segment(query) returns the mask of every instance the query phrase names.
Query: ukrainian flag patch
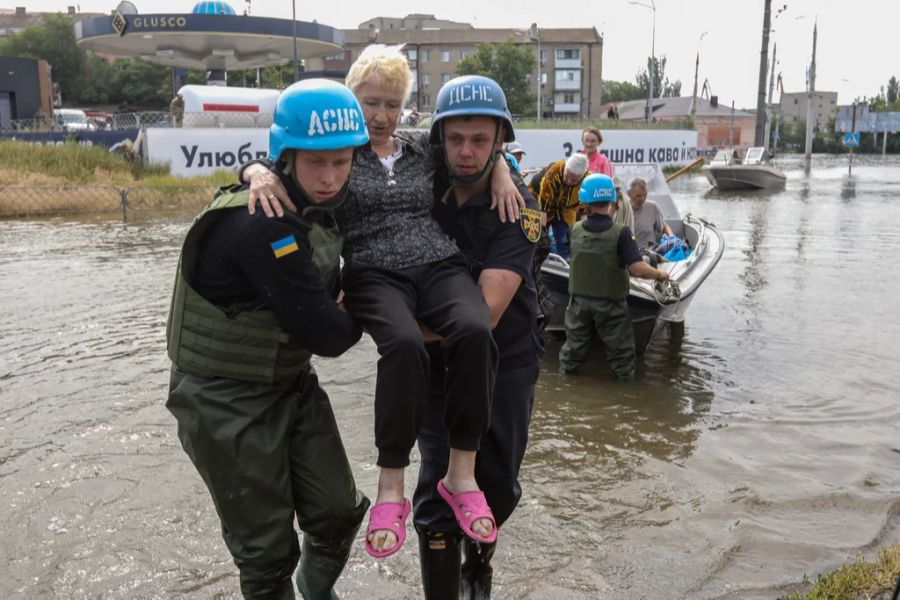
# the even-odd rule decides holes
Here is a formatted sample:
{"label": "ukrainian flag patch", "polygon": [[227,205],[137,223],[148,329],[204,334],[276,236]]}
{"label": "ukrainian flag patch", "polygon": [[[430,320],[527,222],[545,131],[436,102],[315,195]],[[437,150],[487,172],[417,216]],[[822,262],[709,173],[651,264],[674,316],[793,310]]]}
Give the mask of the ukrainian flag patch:
{"label": "ukrainian flag patch", "polygon": [[280,258],[299,250],[297,242],[293,235],[290,235],[281,239],[271,243],[270,245],[276,258]]}

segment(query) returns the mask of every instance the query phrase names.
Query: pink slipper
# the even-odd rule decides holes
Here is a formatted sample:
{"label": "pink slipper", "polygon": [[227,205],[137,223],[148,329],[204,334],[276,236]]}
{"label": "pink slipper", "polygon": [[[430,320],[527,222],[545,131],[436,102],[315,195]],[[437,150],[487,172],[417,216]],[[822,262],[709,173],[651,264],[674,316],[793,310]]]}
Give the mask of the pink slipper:
{"label": "pink slipper", "polygon": [[[376,504],[370,509],[369,520],[365,537],[365,548],[370,555],[376,558],[384,558],[396,552],[403,544],[407,535],[406,522],[411,510],[410,500],[405,498],[403,502],[384,502]],[[397,541],[392,547],[382,550],[375,549],[369,541],[368,537],[374,530],[392,530],[397,537]]]}
{"label": "pink slipper", "polygon": [[[459,525],[463,532],[471,539],[478,542],[491,543],[496,541],[498,532],[495,519],[482,491],[477,490],[462,492],[455,494],[451,493],[440,480],[437,485],[438,493],[450,506]],[[483,518],[489,519],[493,526],[489,537],[482,537],[471,528],[474,521]]]}

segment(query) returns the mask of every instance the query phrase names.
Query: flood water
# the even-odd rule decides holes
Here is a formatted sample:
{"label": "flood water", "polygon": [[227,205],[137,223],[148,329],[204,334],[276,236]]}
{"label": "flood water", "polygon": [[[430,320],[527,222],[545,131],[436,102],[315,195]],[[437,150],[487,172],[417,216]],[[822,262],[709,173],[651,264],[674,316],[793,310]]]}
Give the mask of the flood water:
{"label": "flood water", "polygon": [[[698,175],[677,178],[671,185],[681,210],[708,218],[725,233],[726,253],[689,308],[684,330],[662,331],[639,362],[636,384],[615,384],[598,354],[595,367],[576,377],[556,376],[559,341],[554,341],[542,367],[528,453],[522,471],[524,494],[520,507],[502,531],[495,563],[495,598],[569,599],[778,598],[787,586],[900,538],[900,408],[897,378],[900,350],[900,281],[894,264],[900,250],[900,158],[855,157],[852,177],[847,177],[847,157],[815,157],[808,176],[798,156],[780,160],[789,178],[785,191],[719,195]],[[178,443],[174,419],[164,408],[168,371],[163,331],[178,250],[190,217],[146,216],[132,223],[104,220],[0,221],[0,598],[238,598],[237,573],[220,537],[218,521],[203,484]],[[337,415],[360,487],[374,497],[375,476],[371,410],[376,352],[366,338],[342,357],[316,363]],[[416,540],[413,534],[399,555],[375,562],[358,542],[338,589],[344,599],[420,597]]]}

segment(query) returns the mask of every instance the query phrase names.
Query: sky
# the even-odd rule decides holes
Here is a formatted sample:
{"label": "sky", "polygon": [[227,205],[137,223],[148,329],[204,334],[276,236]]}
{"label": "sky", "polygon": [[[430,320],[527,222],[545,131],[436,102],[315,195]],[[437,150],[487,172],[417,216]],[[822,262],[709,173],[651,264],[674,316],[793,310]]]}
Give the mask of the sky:
{"label": "sky", "polygon": [[[670,81],[681,80],[683,96],[692,94],[696,56],[700,53],[698,93],[705,79],[721,104],[745,108],[756,108],[764,5],[764,0],[638,0],[646,7],[623,0],[599,0],[552,2],[542,0],[454,0],[447,2],[392,0],[378,4],[365,0],[310,1],[296,0],[297,20],[312,21],[342,29],[356,28],[361,22],[378,16],[401,17],[411,13],[434,14],[435,18],[466,22],[482,28],[527,28],[533,23],[547,28],[595,27],[603,37],[603,79],[634,82],[636,74],[645,67],[651,50],[654,11],[648,6],[655,1],[655,54],[667,58],[666,75]],[[786,92],[803,92],[806,85],[806,71],[811,59],[814,22],[819,25],[816,61],[816,90],[838,92],[838,104],[849,104],[856,98],[876,96],[892,75],[900,77],[900,64],[894,64],[897,32],[900,3],[869,0],[773,0],[769,56],[771,61],[773,41],[777,46],[776,76],[781,72]],[[0,2],[5,9],[24,4],[29,11],[65,12],[68,5],[76,4],[81,12],[109,12],[119,0],[14,0],[8,5]],[[140,13],[186,13],[194,6],[192,0],[132,0]],[[284,0],[252,0],[251,15],[291,19],[292,4]],[[247,8],[246,0],[229,0],[237,14]],[[776,16],[778,8],[788,7]]]}

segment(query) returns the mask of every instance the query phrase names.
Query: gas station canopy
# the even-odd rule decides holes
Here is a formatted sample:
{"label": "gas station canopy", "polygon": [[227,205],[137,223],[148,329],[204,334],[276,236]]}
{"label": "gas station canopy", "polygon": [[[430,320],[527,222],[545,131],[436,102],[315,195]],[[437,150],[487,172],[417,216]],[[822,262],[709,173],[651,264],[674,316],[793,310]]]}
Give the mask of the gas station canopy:
{"label": "gas station canopy", "polygon": [[[76,44],[93,52],[116,56],[138,57],[161,65],[194,69],[230,71],[285,64],[293,60],[294,20],[238,15],[224,2],[205,0],[197,3],[192,14],[131,14],[115,11],[114,15],[89,18],[75,23]],[[344,39],[343,32],[328,26],[296,20],[296,40],[299,58],[319,58],[340,53]]]}

